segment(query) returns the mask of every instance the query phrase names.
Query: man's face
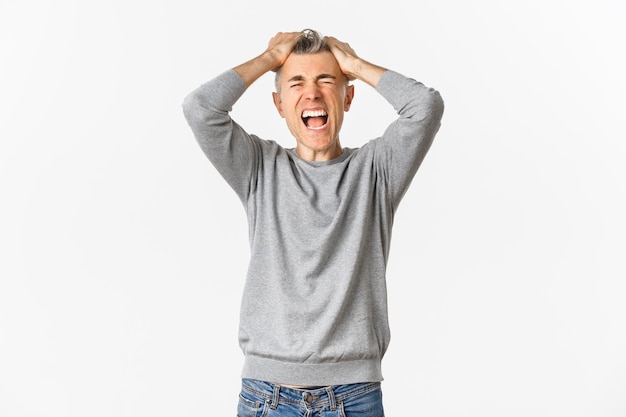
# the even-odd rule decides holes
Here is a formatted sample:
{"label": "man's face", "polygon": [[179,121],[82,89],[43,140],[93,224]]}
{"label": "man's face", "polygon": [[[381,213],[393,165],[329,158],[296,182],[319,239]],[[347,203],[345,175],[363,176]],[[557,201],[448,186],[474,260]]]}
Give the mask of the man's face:
{"label": "man's face", "polygon": [[346,85],[346,79],[332,53],[322,52],[315,54],[299,55],[291,54],[282,66],[279,92],[273,94],[274,102],[281,116],[286,119],[287,126],[297,141],[296,149],[301,158],[308,160],[329,160],[341,154],[341,146],[339,142],[339,133],[343,120],[344,112],[349,110],[354,91],[352,86]]}

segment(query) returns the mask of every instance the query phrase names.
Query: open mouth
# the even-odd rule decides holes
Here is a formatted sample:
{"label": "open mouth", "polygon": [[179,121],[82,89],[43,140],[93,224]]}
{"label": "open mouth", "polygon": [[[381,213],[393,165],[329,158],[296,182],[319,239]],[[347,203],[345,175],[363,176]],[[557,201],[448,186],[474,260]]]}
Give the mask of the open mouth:
{"label": "open mouth", "polygon": [[302,114],[302,118],[303,122],[307,128],[315,130],[319,130],[323,128],[326,124],[328,120],[327,114],[325,110],[305,110]]}

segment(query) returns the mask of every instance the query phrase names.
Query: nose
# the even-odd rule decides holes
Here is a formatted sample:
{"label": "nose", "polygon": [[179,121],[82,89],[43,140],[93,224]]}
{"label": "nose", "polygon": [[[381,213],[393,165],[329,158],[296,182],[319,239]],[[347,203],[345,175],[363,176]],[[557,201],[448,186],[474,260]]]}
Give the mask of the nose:
{"label": "nose", "polygon": [[309,84],[307,84],[305,88],[304,95],[307,99],[316,99],[320,97],[321,96],[320,91],[320,90],[317,84],[313,83]]}

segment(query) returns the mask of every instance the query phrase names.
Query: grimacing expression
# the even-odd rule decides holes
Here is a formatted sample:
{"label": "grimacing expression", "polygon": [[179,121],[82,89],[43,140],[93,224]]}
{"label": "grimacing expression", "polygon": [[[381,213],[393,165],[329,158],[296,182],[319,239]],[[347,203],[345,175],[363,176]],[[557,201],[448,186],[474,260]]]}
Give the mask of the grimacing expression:
{"label": "grimacing expression", "polygon": [[341,146],[339,142],[339,133],[343,122],[344,112],[349,110],[354,95],[354,87],[349,85],[336,60],[331,52],[324,51],[316,54],[290,55],[281,68],[278,92],[273,93],[274,103],[281,116],[286,119],[287,126],[297,142],[296,149],[301,157],[308,154],[325,153],[335,157],[341,154]]}

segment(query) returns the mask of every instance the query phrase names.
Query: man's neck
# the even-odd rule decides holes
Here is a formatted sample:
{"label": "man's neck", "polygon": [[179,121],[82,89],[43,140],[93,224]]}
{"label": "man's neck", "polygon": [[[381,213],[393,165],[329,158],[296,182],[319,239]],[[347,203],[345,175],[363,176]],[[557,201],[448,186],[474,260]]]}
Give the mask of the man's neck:
{"label": "man's neck", "polygon": [[296,146],[296,152],[301,159],[312,162],[327,161],[333,160],[338,157],[343,153],[343,149],[338,141],[332,148],[318,151],[302,146]]}

